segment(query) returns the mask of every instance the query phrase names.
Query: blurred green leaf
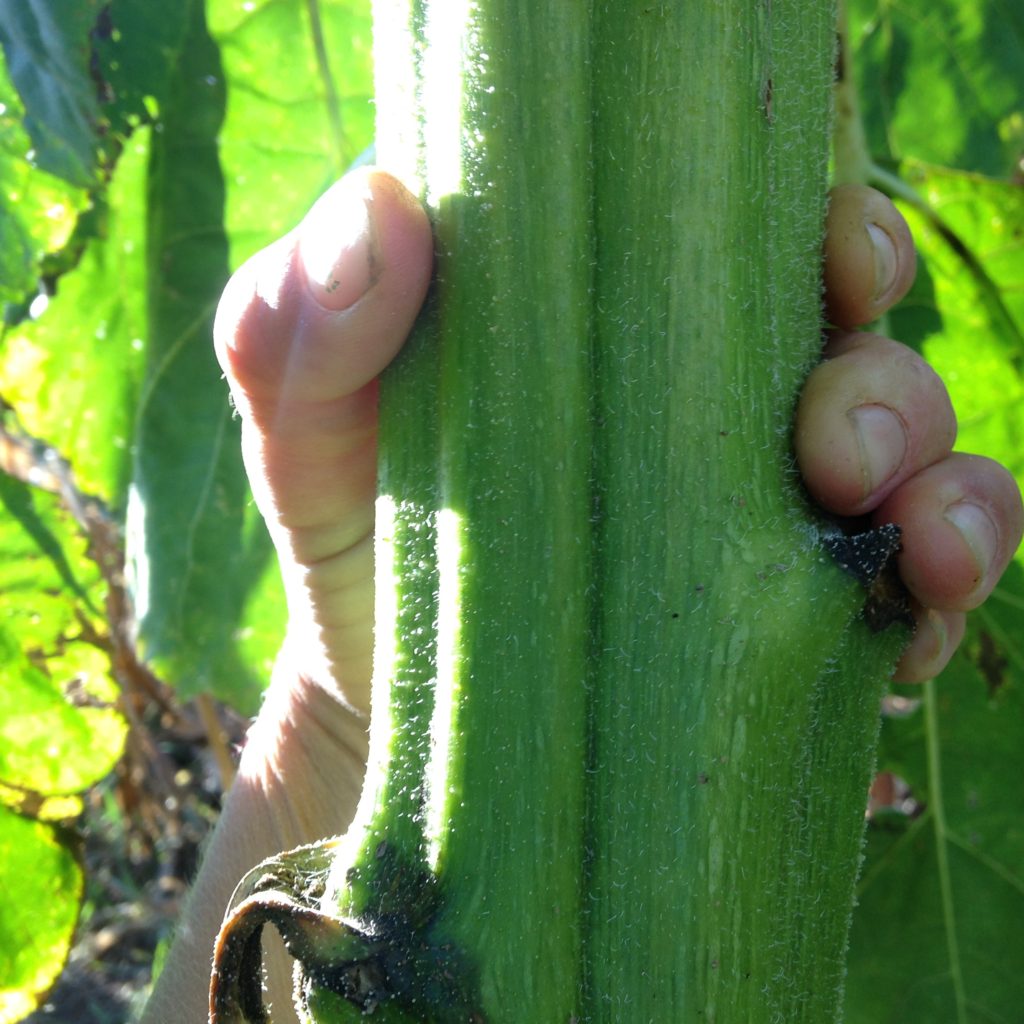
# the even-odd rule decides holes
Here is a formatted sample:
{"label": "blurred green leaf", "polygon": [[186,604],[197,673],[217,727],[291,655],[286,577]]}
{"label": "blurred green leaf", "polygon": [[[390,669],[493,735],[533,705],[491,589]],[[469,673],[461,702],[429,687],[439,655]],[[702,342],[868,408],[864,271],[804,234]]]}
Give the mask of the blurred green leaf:
{"label": "blurred green leaf", "polygon": [[223,228],[224,196],[217,142],[223,111],[224,83],[217,50],[206,30],[201,2],[190,4],[191,21],[161,115],[162,130],[152,138],[148,184],[148,295],[147,370],[136,417],[133,491],[128,511],[128,544],[143,653],[186,696],[210,690],[251,711],[261,684],[239,657],[237,639],[245,604],[272,555],[268,538],[251,503],[241,459],[238,421],[232,415],[211,343],[213,314],[228,273],[226,236]]}
{"label": "blurred green leaf", "polygon": [[855,67],[870,147],[876,159],[897,162],[909,157],[939,165],[1008,178],[1024,155],[1024,96],[1021,73],[1024,63],[1024,8],[1014,0],[848,0]]}
{"label": "blurred green leaf", "polygon": [[148,155],[148,131],[138,133],[128,144],[110,184],[103,232],[89,241],[75,271],[61,279],[58,291],[40,318],[9,329],[0,348],[0,373],[4,399],[15,408],[26,431],[54,446],[73,465],[78,485],[118,509],[124,506],[131,469],[130,445],[134,429],[135,409],[144,369],[146,326],[145,269],[145,178]]}
{"label": "blurred green leaf", "polygon": [[77,920],[83,887],[81,870],[77,858],[54,826],[23,818],[0,805],[0,890],[5,897],[0,903],[0,1024],[14,1024],[33,1010],[59,974],[67,955]]}
{"label": "blurred green leaf", "polygon": [[34,146],[34,165],[82,188],[95,182],[102,122],[99,100],[90,65],[91,48],[90,36],[102,6],[101,0],[78,0],[74,3],[55,3],[50,0],[0,0],[0,39],[5,55],[9,74],[25,106],[25,126]]}
{"label": "blurred green leaf", "polygon": [[136,125],[153,119],[164,99],[187,26],[187,12],[192,1],[159,4],[141,3],[137,0],[109,0],[92,40],[95,55],[94,66],[101,76],[104,93],[104,115],[110,120],[113,131],[126,137]]}
{"label": "blurred green leaf", "polygon": [[17,640],[22,649],[36,656],[61,650],[69,636],[80,632],[82,622],[97,616],[102,605],[102,587],[96,567],[87,556],[85,542],[54,496],[36,491],[4,475],[0,475],[0,629]]}
{"label": "blurred green leaf", "polygon": [[82,815],[85,805],[81,794],[69,794],[46,796],[37,793],[7,786],[0,780],[0,804],[15,812],[38,821],[56,824],[75,822]]}
{"label": "blurred green leaf", "polygon": [[[906,779],[920,808],[915,818],[893,813],[869,827],[867,864],[854,920],[847,997],[846,1024],[902,1024],[907,1021],[947,1021],[965,1024],[1019,1021],[1024,1000],[1024,792],[1019,783],[1020,758],[1024,745],[1024,645],[1019,628],[1024,607],[1024,569],[1014,564],[993,599],[972,620],[971,634],[949,668],[927,692],[922,707],[912,716],[886,719],[880,767]],[[905,687],[905,696],[916,697],[920,691]]]}
{"label": "blurred green leaf", "polygon": [[[85,192],[33,167],[28,159],[31,143],[22,124],[23,110],[7,74],[6,66],[0,61],[0,306],[27,304],[38,291],[39,265],[45,253],[63,247],[72,232],[79,207],[85,203]],[[13,320],[27,312],[27,306],[5,312],[5,319]]]}

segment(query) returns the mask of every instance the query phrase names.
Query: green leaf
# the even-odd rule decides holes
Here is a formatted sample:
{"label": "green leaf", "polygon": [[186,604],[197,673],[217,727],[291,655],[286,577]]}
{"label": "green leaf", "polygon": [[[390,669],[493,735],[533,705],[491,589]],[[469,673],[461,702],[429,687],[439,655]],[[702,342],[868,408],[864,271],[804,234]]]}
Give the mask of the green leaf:
{"label": "green leaf", "polygon": [[0,1024],[14,1024],[33,1010],[56,979],[66,959],[77,920],[83,887],[82,874],[77,858],[57,829],[49,825],[26,819],[0,806],[0,890],[5,896],[0,902]]}
{"label": "green leaf", "polygon": [[1019,784],[1020,753],[1024,746],[1024,651],[1019,634],[1024,601],[1024,570],[1014,564],[993,599],[974,617],[967,641],[947,672],[925,691],[923,706],[914,716],[886,719],[881,766],[905,778],[919,807],[916,816],[888,815],[869,828],[868,859],[854,922],[847,996],[846,1024],[895,1024],[907,1021],[938,1021],[965,1024],[1019,1021],[1024,998],[1024,793]]}
{"label": "green leaf", "polygon": [[151,120],[166,96],[177,55],[181,49],[187,22],[188,2],[156,4],[143,3],[138,0],[111,0],[93,40],[97,67],[101,70],[107,102],[103,109],[116,131],[126,135],[141,122]]}
{"label": "green leaf", "polygon": [[270,560],[270,541],[251,503],[241,460],[238,422],[232,415],[211,343],[213,314],[227,275],[227,242],[223,227],[224,192],[216,144],[224,105],[224,84],[216,47],[205,30],[202,3],[192,3],[189,29],[162,115],[162,129],[152,140],[148,192],[148,331],[146,378],[137,410],[133,491],[128,512],[128,541],[140,634],[145,654],[187,696],[209,689],[252,711],[259,684],[240,657],[236,641],[246,603]]}
{"label": "green leaf", "polygon": [[35,150],[34,163],[40,168],[84,188],[94,183],[98,164],[98,143],[102,120],[95,84],[90,73],[90,35],[102,5],[100,0],[78,0],[72,4],[41,0],[0,0],[0,37],[11,78],[25,105],[25,125]]}
{"label": "green leaf", "polygon": [[98,781],[112,769],[122,753],[126,731],[124,719],[115,707],[90,700],[82,706],[71,704],[65,694],[65,687],[82,680],[82,675],[60,679],[33,664],[19,647],[17,638],[4,628],[0,633],[0,781],[15,788],[44,796],[67,794],[81,791]]}
{"label": "green leaf", "polygon": [[16,304],[19,308],[5,310],[5,320],[12,321],[27,312],[27,304],[37,294],[39,265],[45,253],[63,247],[73,229],[78,209],[84,201],[84,192],[53,176],[34,168],[28,160],[31,144],[22,124],[22,106],[8,78],[5,63],[0,60],[0,304]]}
{"label": "green leaf", "polygon": [[[45,0],[19,5],[19,42],[7,48],[11,67],[25,91],[23,103],[6,77],[7,68],[0,69],[0,184],[5,185],[0,196],[5,215],[0,221],[0,300],[7,300],[6,322],[15,324],[28,313],[40,278],[46,294],[52,294],[60,277],[76,267],[90,238],[105,235],[108,220],[107,185],[130,134],[141,124],[150,121],[165,92],[174,54],[180,47],[186,5],[143,5],[130,0],[74,5],[72,19],[64,17],[65,7]],[[62,107],[55,101],[48,106],[37,94],[51,100],[64,96],[89,108],[80,145],[101,173],[63,175],[83,188],[75,189],[38,168],[48,166],[24,130],[50,132],[64,142],[74,140],[61,119]],[[48,34],[55,17],[73,37],[67,59],[84,64],[88,77],[69,77],[66,67],[40,62],[27,78],[22,67],[28,46],[22,38],[35,26]],[[38,45],[57,46],[61,41],[45,35]]]}
{"label": "green leaf", "polygon": [[114,705],[118,692],[108,677],[109,661],[105,652],[77,638],[96,629],[104,599],[99,572],[87,554],[86,541],[58,499],[0,474],[0,893],[0,1023],[19,1020],[34,1008],[58,975],[69,949],[81,899],[82,879],[78,859],[57,827],[37,819],[77,815],[78,801],[61,798],[85,789],[108,773],[122,753],[127,725]]}
{"label": "green leaf", "polygon": [[210,0],[210,30],[221,46],[224,71],[229,85],[227,115],[219,141],[228,195],[227,220],[234,266],[279,235],[293,228],[317,198],[371,143],[373,135],[371,25],[369,0],[307,0],[303,3],[260,0],[242,6],[230,0]]}
{"label": "green leaf", "polygon": [[25,430],[54,446],[74,467],[77,483],[85,491],[97,494],[115,508],[123,508],[130,474],[130,445],[134,429],[135,407],[143,373],[146,330],[144,204],[148,132],[139,132],[127,146],[110,184],[106,217],[101,234],[89,241],[75,271],[64,276],[54,297],[38,320],[26,321],[8,331],[0,355],[4,399],[16,408]]}
{"label": "green leaf", "polygon": [[[86,542],[54,496],[37,492],[5,476],[0,476],[0,782],[43,796],[80,792],[109,772],[122,752],[126,729],[124,720],[112,705],[117,693],[103,683],[110,666],[105,653],[76,639],[87,622],[97,620],[103,599],[98,570],[86,554]],[[66,699],[69,689],[79,695],[76,704]]]}
{"label": "green leaf", "polygon": [[1024,153],[1024,94],[1021,89],[1021,69],[1024,65],[1024,8],[1013,0],[850,0],[850,22],[856,72],[870,147],[877,159],[901,160],[907,157],[1008,178]]}
{"label": "green leaf", "polygon": [[103,603],[98,571],[86,554],[85,542],[54,496],[34,491],[9,477],[0,474],[0,626],[18,638],[21,647],[30,652],[52,652],[60,648],[70,632],[80,632],[82,620],[93,618]]}

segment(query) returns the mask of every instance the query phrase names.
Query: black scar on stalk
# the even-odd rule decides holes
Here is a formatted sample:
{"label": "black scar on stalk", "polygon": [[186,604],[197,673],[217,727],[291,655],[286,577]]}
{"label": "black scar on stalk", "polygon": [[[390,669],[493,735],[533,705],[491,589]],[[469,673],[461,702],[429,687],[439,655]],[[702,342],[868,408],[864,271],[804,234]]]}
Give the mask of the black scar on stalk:
{"label": "black scar on stalk", "polygon": [[897,524],[889,523],[860,532],[846,533],[836,530],[827,534],[822,540],[825,548],[840,567],[855,578],[865,588],[867,595],[862,611],[863,616],[871,631],[878,634],[897,622],[914,629],[915,622],[910,605],[909,593],[898,574],[896,566],[896,557],[901,548],[901,529]]}

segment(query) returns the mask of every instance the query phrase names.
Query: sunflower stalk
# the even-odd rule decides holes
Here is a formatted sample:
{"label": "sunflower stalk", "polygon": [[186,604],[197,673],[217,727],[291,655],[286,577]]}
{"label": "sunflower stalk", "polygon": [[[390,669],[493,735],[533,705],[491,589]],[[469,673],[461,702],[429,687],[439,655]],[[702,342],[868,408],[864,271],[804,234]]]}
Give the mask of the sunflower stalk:
{"label": "sunflower stalk", "polygon": [[[251,879],[238,904],[279,927],[301,964],[297,994],[307,1021],[336,1024],[373,1012],[379,1020],[513,1024],[706,1020],[819,1024],[836,1019],[883,682],[906,639],[898,605],[879,584],[898,538],[887,534],[852,544],[807,508],[791,460],[788,435],[796,394],[821,345],[819,251],[823,229],[835,12],[812,0],[711,4],[376,0],[378,159],[420,191],[436,225],[437,279],[415,334],[382,382],[377,552],[377,642],[368,784],[352,831],[319,852],[301,884]],[[237,948],[254,949],[254,918]]]}

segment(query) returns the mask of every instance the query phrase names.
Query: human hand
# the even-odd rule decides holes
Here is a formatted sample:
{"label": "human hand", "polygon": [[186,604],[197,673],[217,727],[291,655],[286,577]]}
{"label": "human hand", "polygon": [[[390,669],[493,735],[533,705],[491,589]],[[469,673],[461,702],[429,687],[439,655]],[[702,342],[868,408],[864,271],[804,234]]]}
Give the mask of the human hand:
{"label": "human hand", "polygon": [[899,343],[872,333],[849,330],[878,318],[905,294],[914,280],[915,260],[912,239],[903,218],[885,196],[864,186],[848,185],[832,190],[825,247],[826,314],[838,328],[829,334],[823,361],[806,380],[797,409],[794,443],[806,489],[824,508],[841,516],[868,516],[874,525],[893,522],[902,527],[902,549],[898,557],[899,573],[910,591],[917,629],[895,672],[896,682],[920,682],[941,672],[965,634],[965,612],[980,605],[990,594],[1020,542],[1024,520],[1020,493],[1010,473],[991,459],[952,452],[958,425],[944,385],[921,357]]}

